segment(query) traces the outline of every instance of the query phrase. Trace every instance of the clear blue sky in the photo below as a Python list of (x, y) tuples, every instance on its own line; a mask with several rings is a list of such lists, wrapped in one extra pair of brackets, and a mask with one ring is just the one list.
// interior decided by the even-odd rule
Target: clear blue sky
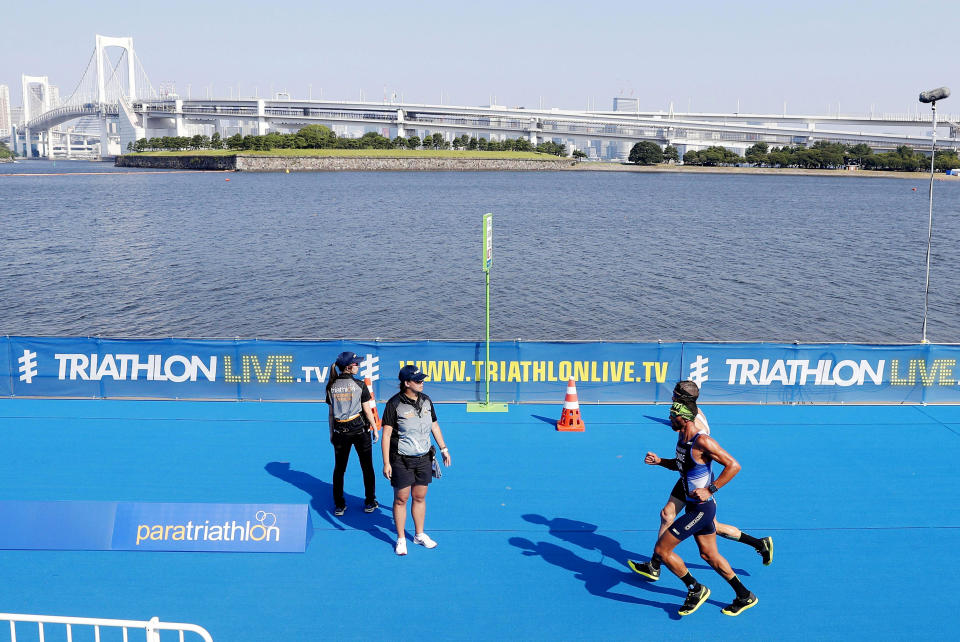
[[(960, 93), (960, 46), (946, 34), (959, 18), (957, 2), (774, 2), (764, 1), (606, 2), (560, 1), (531, 4), (493, 0), (483, 3), (420, 1), (307, 2), (179, 1), (148, 3), (104, 1), (72, 2), (31, 1), (4, 5), (0, 43), (0, 84), (10, 85), (12, 104), (20, 105), (19, 74), (48, 75), (65, 96), (74, 88), (93, 50), (95, 34), (133, 37), (138, 55), (154, 86), (173, 80), (180, 95), (203, 96), (211, 84), (216, 96), (227, 96), (230, 85), (248, 94), (284, 90), (305, 98), (312, 83), (313, 96), (335, 99), (381, 100), (385, 91), (418, 102), (454, 104), (483, 105), (495, 94), (498, 104), (571, 108), (608, 108), (614, 95), (637, 96), (645, 109), (667, 109), (672, 100), (677, 111), (735, 110), (780, 112), (785, 101), (790, 112), (850, 112), (914, 110), (919, 91), (947, 84)], [(960, 94), (942, 106), (943, 112), (960, 113)]]

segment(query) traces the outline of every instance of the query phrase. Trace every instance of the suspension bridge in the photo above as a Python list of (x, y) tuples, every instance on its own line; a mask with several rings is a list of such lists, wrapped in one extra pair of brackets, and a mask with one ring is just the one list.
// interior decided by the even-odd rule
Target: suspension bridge
[[(569, 153), (579, 149), (594, 159), (625, 160), (632, 145), (643, 139), (677, 147), (680, 153), (719, 145), (740, 153), (760, 141), (771, 146), (810, 145), (820, 140), (851, 145), (863, 143), (880, 152), (905, 144), (918, 149), (929, 148), (931, 119), (924, 114), (844, 114), (682, 113), (670, 111), (531, 109), (491, 105), (485, 107), (419, 104), (387, 99), (380, 101), (293, 100), (286, 92), (267, 97), (238, 97), (194, 99), (155, 89), (134, 49), (132, 37), (96, 36), (94, 49), (75, 87), (67, 98), (59, 101), (46, 76), (21, 76), (22, 118), (12, 126), (10, 140), (19, 155), (54, 158), (83, 154), (107, 157), (125, 153), (130, 143), (142, 138), (209, 136), (254, 135), (294, 132), (309, 124), (324, 124), (340, 136), (357, 137), (372, 131), (390, 138), (440, 134), (447, 140), (464, 135), (491, 140), (522, 137), (534, 144), (546, 141), (565, 144)], [(940, 115), (939, 149), (960, 149), (960, 115)], [(65, 131), (63, 125), (76, 121), (86, 125)]]

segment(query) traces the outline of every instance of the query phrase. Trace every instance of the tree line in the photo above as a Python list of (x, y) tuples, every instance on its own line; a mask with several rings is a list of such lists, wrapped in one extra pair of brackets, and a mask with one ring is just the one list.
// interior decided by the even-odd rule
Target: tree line
[(10, 150), (4, 142), (0, 142), (0, 159), (10, 158), (14, 158), (16, 156), (15, 152)]
[[(758, 167), (825, 169), (840, 169), (852, 164), (873, 170), (908, 171), (922, 171), (930, 166), (930, 157), (903, 144), (891, 152), (877, 153), (866, 144), (848, 145), (817, 140), (810, 148), (802, 145), (769, 148), (768, 143), (760, 142), (748, 147), (743, 157), (721, 146), (712, 146), (702, 150), (689, 150), (683, 156), (683, 163), (689, 165), (709, 166), (738, 165), (747, 164)], [(628, 161), (638, 164), (649, 165), (677, 159), (676, 149), (671, 146), (661, 150), (659, 145), (650, 141), (641, 141), (632, 147)], [(936, 171), (960, 168), (960, 158), (955, 150), (943, 150), (937, 152), (934, 163)]]
[(226, 149), (238, 151), (267, 151), (275, 149), (447, 149), (493, 151), (532, 151), (561, 156), (566, 156), (566, 145), (546, 141), (535, 145), (525, 138), (510, 139), (496, 141), (462, 135), (448, 141), (441, 133), (435, 133), (422, 139), (418, 136), (388, 138), (374, 132), (369, 132), (358, 138), (340, 137), (328, 127), (321, 125), (309, 125), (292, 134), (270, 133), (263, 135), (245, 135), (238, 134), (225, 138), (215, 132), (212, 136), (200, 135), (195, 136), (142, 138), (128, 144), (127, 150), (132, 152), (202, 150), (207, 149)]

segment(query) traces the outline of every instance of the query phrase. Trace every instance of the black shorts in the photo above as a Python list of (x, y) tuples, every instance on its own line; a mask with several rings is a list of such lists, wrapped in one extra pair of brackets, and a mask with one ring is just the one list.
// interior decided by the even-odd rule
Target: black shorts
[(687, 502), (685, 506), (685, 513), (673, 522), (668, 529), (671, 534), (681, 541), (692, 535), (704, 535), (716, 533), (714, 522), (716, 514), (716, 501), (710, 500), (702, 503)]
[(418, 457), (412, 457), (399, 454), (396, 459), (391, 460), (392, 473), (391, 484), (396, 489), (409, 487), (413, 485), (424, 486), (429, 485), (432, 479), (431, 468), (431, 458), (429, 454), (425, 454)]

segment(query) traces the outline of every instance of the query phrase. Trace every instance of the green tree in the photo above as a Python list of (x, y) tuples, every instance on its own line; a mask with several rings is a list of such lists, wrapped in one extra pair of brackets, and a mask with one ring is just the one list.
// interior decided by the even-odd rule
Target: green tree
[(223, 149), (223, 142), (221, 136), (219, 132), (214, 132), (210, 139), (210, 148), (216, 150)]
[(280, 134), (276, 132), (271, 132), (261, 137), (261, 149), (266, 150), (279, 149), (284, 148), (284, 137)]
[(420, 147), (421, 143), (421, 139), (418, 136), (414, 135), (407, 139), (407, 148), (413, 150), (411, 149), (416, 149)]
[(680, 158), (678, 150), (675, 146), (669, 145), (664, 148), (663, 153), (663, 157), (664, 161), (671, 161), (675, 163), (679, 162)]
[(300, 129), (297, 134), (305, 140), (307, 148), (319, 149), (320, 148), (330, 148), (335, 146), (336, 134), (328, 127), (319, 124), (315, 125), (309, 125)]
[(937, 152), (934, 161), (936, 171), (943, 171), (960, 168), (960, 158), (955, 150), (953, 150)]
[(387, 138), (375, 132), (367, 132), (359, 139), (358, 144), (361, 149), (389, 149), (393, 148), (392, 142)]
[(393, 147), (398, 149), (402, 149), (407, 147), (407, 141), (404, 137), (397, 135), (392, 141)]
[(443, 149), (447, 145), (442, 134), (437, 132), (432, 135), (432, 147), (435, 149)]
[(651, 141), (642, 141), (635, 144), (631, 150), (629, 156), (629, 162), (641, 165), (648, 165), (657, 164), (663, 162), (663, 153), (659, 145)]
[(852, 162), (858, 165), (863, 165), (866, 157), (873, 155), (873, 151), (869, 146), (864, 143), (860, 143), (855, 145), (854, 145), (847, 150), (845, 157), (848, 161)]
[(573, 158), (574, 158), (581, 161), (587, 158), (587, 154), (581, 150), (577, 149), (575, 150), (574, 150), (572, 154)]
[(244, 138), (241, 133), (237, 133), (232, 136), (228, 137), (224, 142), (227, 148), (234, 150), (239, 150), (244, 148)]
[(745, 153), (745, 160), (749, 163), (759, 166), (764, 164), (767, 160), (768, 150), (768, 145), (764, 142), (758, 142), (747, 149)]
[(477, 150), (478, 146), (478, 141), (476, 137), (470, 137), (467, 147), (468, 150)]

